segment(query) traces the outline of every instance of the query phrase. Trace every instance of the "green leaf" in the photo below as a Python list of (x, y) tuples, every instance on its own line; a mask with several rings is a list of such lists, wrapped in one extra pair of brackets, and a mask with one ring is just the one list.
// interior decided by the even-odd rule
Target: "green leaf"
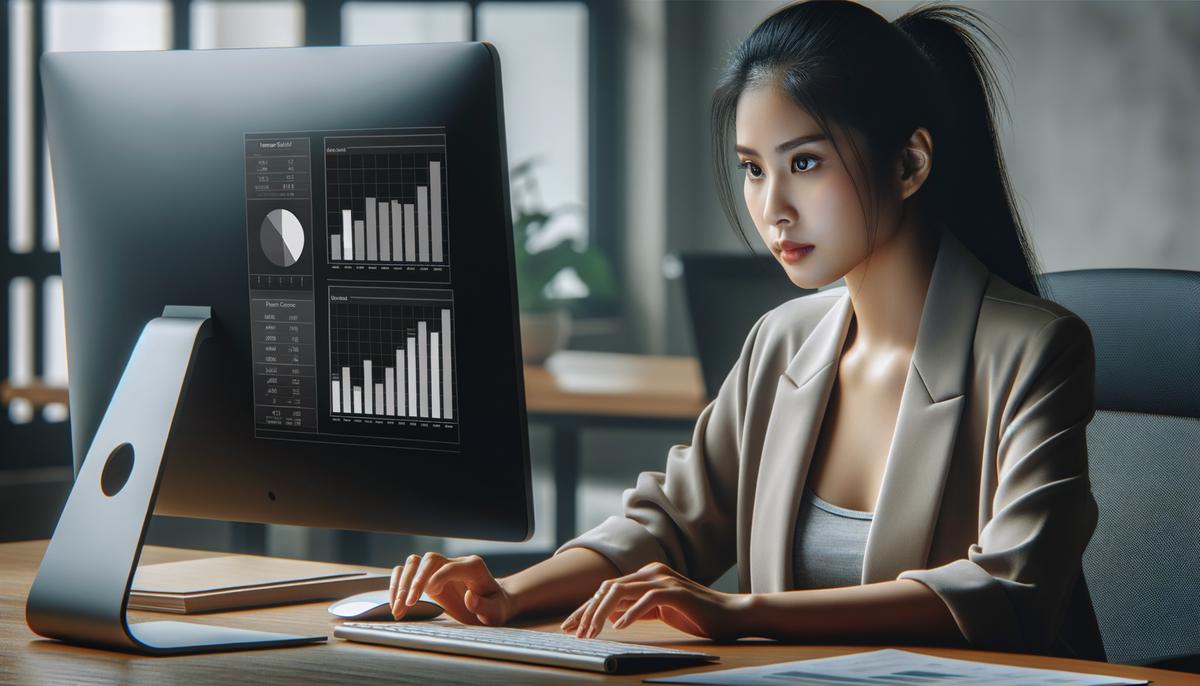
[(601, 299), (611, 299), (615, 297), (617, 289), (615, 279), (607, 259), (602, 253), (597, 250), (589, 248), (577, 254), (576, 263), (572, 265), (580, 279), (588, 288), (590, 297)]

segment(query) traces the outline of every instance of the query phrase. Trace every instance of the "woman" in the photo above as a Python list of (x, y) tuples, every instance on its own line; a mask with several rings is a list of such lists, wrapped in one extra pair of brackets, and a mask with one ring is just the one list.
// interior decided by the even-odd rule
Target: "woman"
[[(478, 558), (411, 557), (392, 573), (397, 617), (425, 590), (461, 622), (503, 624), (518, 616), (571, 611), (562, 628), (592, 638), (610, 620), (618, 630), (641, 618), (658, 618), (688, 633), (719, 639), (755, 636), (801, 641), (952, 644), (1025, 651), (1064, 650), (1055, 644), (1097, 516), (1087, 477), (1085, 429), (1093, 413), (1093, 353), (1089, 331), (1078, 317), (1037, 295), (1033, 263), (1010, 193), (992, 116), (995, 79), (974, 35), (986, 36), (973, 12), (951, 7), (920, 8), (890, 23), (872, 11), (850, 2), (812, 2), (785, 7), (763, 21), (737, 48), (713, 100), (714, 130), (724, 206), (736, 226), (738, 220), (724, 161), (733, 129), (745, 203), (763, 242), (797, 286), (814, 289), (844, 277), (846, 285), (790, 301), (759, 318), (717, 397), (700, 413), (691, 444), (671, 447), (664, 473), (643, 473), (624, 497), (624, 512), (562, 546), (552, 558), (504, 579), (495, 580)], [(737, 562), (741, 594), (726, 594), (706, 587)]]

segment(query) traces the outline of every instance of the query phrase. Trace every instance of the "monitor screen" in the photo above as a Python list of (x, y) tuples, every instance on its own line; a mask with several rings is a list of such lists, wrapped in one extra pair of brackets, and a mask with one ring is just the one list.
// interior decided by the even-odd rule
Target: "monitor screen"
[(143, 325), (169, 305), (211, 306), (213, 336), (199, 347), (167, 448), (157, 514), (521, 541), (532, 533), (529, 470), (498, 55), (485, 43), (326, 48), (49, 54), (42, 64), (48, 131), (61, 240), (73, 446), (78, 469)]

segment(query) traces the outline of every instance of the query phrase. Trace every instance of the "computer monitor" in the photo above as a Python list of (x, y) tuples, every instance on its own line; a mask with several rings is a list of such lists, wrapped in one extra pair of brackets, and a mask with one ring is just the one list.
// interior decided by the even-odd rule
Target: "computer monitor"
[(532, 535), (530, 469), (517, 310), (499, 58), (490, 44), (463, 43), (282, 49), (47, 54), (41, 65), (59, 229), (68, 345), (71, 428), (77, 474), (141, 335), (170, 306), (208, 307), (207, 340), (197, 345), (166, 444), (154, 512), (179, 516), (516, 541)]

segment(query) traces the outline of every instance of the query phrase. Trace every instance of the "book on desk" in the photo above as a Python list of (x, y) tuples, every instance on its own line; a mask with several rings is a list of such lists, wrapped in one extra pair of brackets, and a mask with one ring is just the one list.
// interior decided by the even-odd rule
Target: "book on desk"
[(185, 614), (245, 609), (274, 605), (336, 599), (368, 591), (387, 589), (388, 575), (351, 569), (335, 564), (244, 555), (228, 555), (203, 559), (146, 565), (138, 568), (131, 586), (128, 609)]

